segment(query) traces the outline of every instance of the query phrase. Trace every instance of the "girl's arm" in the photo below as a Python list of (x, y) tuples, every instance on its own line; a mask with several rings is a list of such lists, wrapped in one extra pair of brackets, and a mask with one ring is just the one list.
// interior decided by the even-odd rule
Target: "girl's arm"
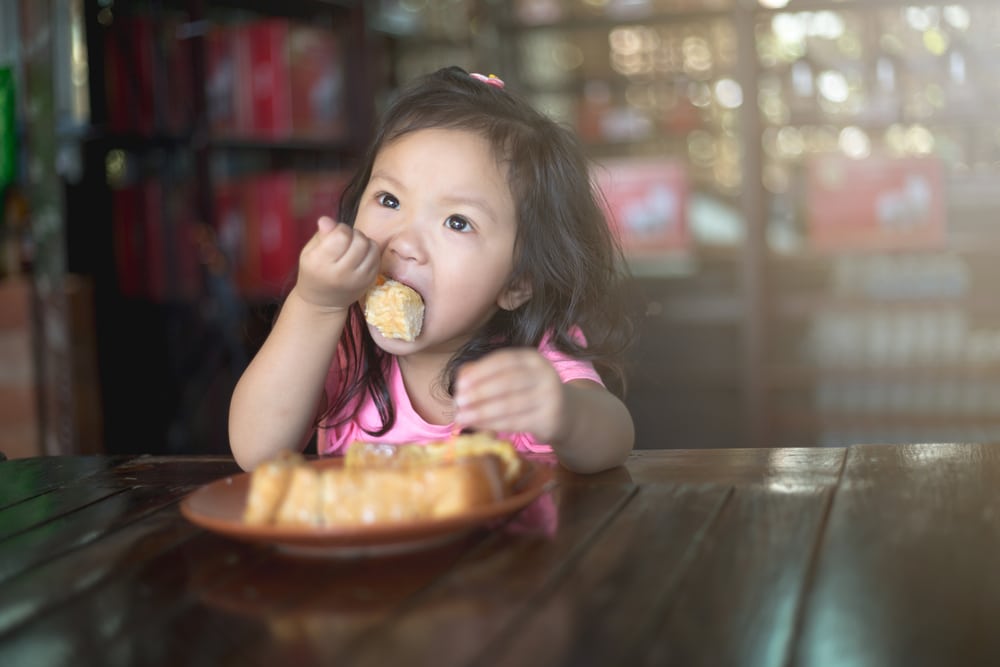
[(458, 373), (455, 392), (456, 422), (459, 426), (506, 432), (526, 432), (551, 445), (562, 465), (571, 470), (584, 473), (595, 472), (622, 465), (634, 445), (634, 427), (630, 413), (622, 402), (598, 383), (588, 380), (574, 380), (564, 383), (548, 359), (535, 349), (506, 349), (491, 353), (476, 361), (465, 364)]
[(283, 451), (301, 450), (308, 440), (320, 408), (325, 382), (347, 319), (349, 307), (374, 283), (379, 264), (380, 251), (376, 244), (353, 228), (322, 217), (316, 234), (305, 246), (300, 256), (298, 278), (265, 342), (240, 379), (233, 393), (229, 415), (229, 437), (234, 458), (243, 469), (248, 470)]
[(571, 470), (583, 473), (596, 472), (618, 466), (623, 464), (634, 446), (634, 425), (630, 412), (621, 400), (601, 385), (588, 380), (574, 380), (563, 385), (565, 400), (563, 431), (550, 442), (562, 465)]
[(282, 451), (299, 451), (305, 446), (317, 416), (327, 375), (349, 311), (322, 312), (303, 300), (294, 287), (285, 302), (270, 334), (240, 379), (233, 393), (229, 415), (229, 437), (234, 458), (243, 469), (250, 470)]

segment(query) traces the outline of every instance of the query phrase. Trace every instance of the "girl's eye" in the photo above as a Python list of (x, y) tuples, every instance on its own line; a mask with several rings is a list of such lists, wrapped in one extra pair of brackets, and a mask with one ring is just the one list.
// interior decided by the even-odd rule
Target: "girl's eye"
[(447, 218), (445, 222), (446, 227), (454, 231), (463, 232), (471, 231), (471, 223), (464, 217), (457, 215), (452, 215)]
[(376, 198), (378, 203), (382, 206), (389, 208), (396, 209), (399, 207), (399, 203), (397, 199), (389, 193), (383, 193), (376, 196)]

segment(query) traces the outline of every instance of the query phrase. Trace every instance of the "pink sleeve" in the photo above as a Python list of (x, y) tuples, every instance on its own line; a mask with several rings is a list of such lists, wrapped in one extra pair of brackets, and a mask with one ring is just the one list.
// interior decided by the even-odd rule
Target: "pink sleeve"
[[(582, 379), (590, 380), (604, 386), (602, 379), (592, 363), (571, 357), (555, 349), (549, 342), (549, 337), (545, 336), (539, 348), (539, 352), (553, 364), (563, 383), (573, 380)], [(578, 331), (574, 334), (582, 339), (582, 334)]]

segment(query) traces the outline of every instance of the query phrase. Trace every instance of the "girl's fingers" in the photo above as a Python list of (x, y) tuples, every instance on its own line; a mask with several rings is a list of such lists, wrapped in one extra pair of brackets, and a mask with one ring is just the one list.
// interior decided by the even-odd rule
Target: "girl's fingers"
[(561, 381), (547, 360), (527, 350), (506, 350), (491, 354), (478, 361), (469, 363), (460, 370), (455, 393), (456, 412), (455, 419), (460, 425), (498, 431), (518, 431), (533, 432), (537, 437), (547, 438), (554, 432), (561, 402)]
[(533, 412), (536, 408), (536, 401), (526, 400), (523, 396), (515, 395), (505, 397), (499, 397), (493, 400), (487, 401), (466, 406), (460, 408), (458, 415), (480, 423), (484, 420), (507, 419)]
[(558, 410), (551, 400), (543, 400), (539, 397), (532, 397), (529, 401), (521, 397), (517, 399), (487, 403), (469, 409), (460, 409), (455, 418), (456, 422), (462, 426), (470, 426), (477, 429), (504, 432), (524, 432), (531, 433), (543, 440), (550, 440), (556, 431), (558, 420)]
[(531, 389), (531, 383), (525, 381), (528, 379), (514, 374), (503, 373), (479, 377), (464, 376), (458, 381), (455, 399), (459, 408), (472, 407), (485, 402), (501, 400), (510, 396), (516, 396)]
[(367, 256), (369, 249), (367, 240), (356, 236), (349, 236), (346, 246), (340, 256), (334, 260), (350, 270), (357, 270)]
[(508, 375), (524, 377), (527, 373), (527, 369), (520, 359), (522, 352), (508, 349), (494, 352), (478, 360), (464, 364), (459, 370), (457, 381), (460, 388), (465, 387), (471, 389), (491, 380)]
[(456, 385), (456, 402), (460, 405), (469, 405), (484, 401), (497, 399), (510, 395), (533, 395), (551, 384), (559, 384), (554, 370), (542, 359), (543, 367), (529, 362), (530, 357), (510, 351), (503, 351), (488, 356), (478, 361), (467, 364), (460, 369)]
[(303, 246), (301, 253), (307, 253), (317, 247), (335, 226), (335, 223), (329, 217), (322, 217), (317, 222), (317, 232), (312, 235)]
[(337, 223), (333, 219), (328, 216), (321, 216), (317, 221), (317, 226), (319, 234), (327, 234), (335, 228)]
[(359, 268), (359, 270), (365, 273), (377, 273), (379, 267), (381, 262), (381, 251), (376, 243), (369, 241), (369, 246)]
[[(320, 228), (310, 241), (310, 245), (315, 244), (315, 251), (321, 264), (339, 264), (353, 271), (358, 269), (364, 262), (368, 261), (370, 253), (377, 252), (377, 246), (361, 232), (355, 230), (347, 225), (334, 223), (328, 218), (323, 217), (317, 223)], [(322, 229), (329, 223), (333, 225), (327, 229)]]
[(378, 246), (366, 237), (362, 236), (356, 236), (342, 258), (342, 262), (354, 272), (367, 277), (373, 282), (381, 262), (381, 253)]
[(505, 382), (497, 381), (478, 386), (469, 392), (456, 394), (456, 412), (455, 419), (460, 423), (495, 430), (516, 430), (522, 425), (538, 422), (539, 411), (543, 411), (558, 398), (550, 395), (541, 386), (528, 386), (518, 382)]
[(333, 223), (332, 227), (325, 230), (318, 229), (305, 248), (315, 253), (320, 260), (338, 261), (350, 246), (352, 238), (352, 231), (350, 227)]

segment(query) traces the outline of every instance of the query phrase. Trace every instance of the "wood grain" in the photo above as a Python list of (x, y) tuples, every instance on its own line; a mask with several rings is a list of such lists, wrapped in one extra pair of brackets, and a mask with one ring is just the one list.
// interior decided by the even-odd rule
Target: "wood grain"
[(179, 515), (178, 500), (204, 483), (239, 471), (228, 457), (50, 458), (0, 463), (0, 664), (93, 665), (484, 665), (827, 665), (998, 664), (1000, 640), (990, 621), (1000, 604), (1000, 582), (992, 575), (1000, 552), (1000, 449), (988, 444), (931, 444), (827, 449), (640, 450), (625, 466), (599, 475), (576, 475), (560, 469), (555, 490), (516, 516), (431, 549), (396, 556), (307, 559), (202, 531)]
[(511, 629), (542, 600), (550, 589), (572, 570), (572, 564), (585, 554), (607, 525), (637, 491), (624, 468), (599, 475), (579, 476), (563, 471), (557, 496), (559, 525), (552, 535), (539, 534), (525, 539), (521, 534), (496, 531), (482, 547), (460, 562), (434, 585), (399, 611), (389, 622), (361, 638), (342, 658), (356, 665), (408, 664), (415, 665), (465, 664), (479, 655), (483, 646), (510, 636)]
[(794, 654), (794, 664), (951, 665), (996, 664), (1000, 658), (1000, 635), (992, 625), (1000, 603), (1000, 580), (994, 574), (1000, 558), (1000, 447), (974, 444), (932, 444), (905, 446), (862, 446), (849, 449), (843, 480), (835, 498), (804, 611)]

